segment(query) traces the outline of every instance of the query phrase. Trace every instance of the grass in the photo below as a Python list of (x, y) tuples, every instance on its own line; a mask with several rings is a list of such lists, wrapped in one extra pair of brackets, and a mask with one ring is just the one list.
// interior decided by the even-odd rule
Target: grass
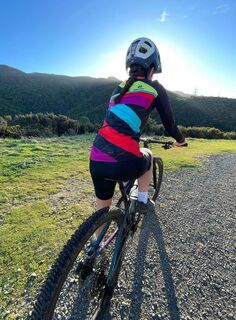
[(70, 138), (39, 140), (21, 140), (17, 142), (9, 140), (1, 140), (0, 149), (1, 149), (0, 182), (2, 187), (0, 193), (0, 204), (4, 204), (8, 203), (14, 204), (21, 203), (21, 199), (28, 201), (32, 199), (41, 199), (50, 193), (54, 193), (59, 190), (66, 180), (71, 177), (75, 177), (80, 178), (88, 175), (87, 171), (88, 167), (88, 150), (86, 137), (83, 137), (80, 141)]
[(214, 140), (198, 139), (194, 139), (188, 138), (188, 148), (173, 148), (166, 150), (162, 148), (155, 144), (152, 144), (152, 148), (153, 154), (160, 156), (164, 160), (165, 171), (174, 171), (182, 169), (193, 168), (204, 164), (203, 160), (208, 156), (214, 154), (224, 153), (231, 152), (229, 153), (236, 152), (236, 140)]
[[(0, 181), (1, 185), (0, 198), (1, 254), (0, 258), (1, 270), (1, 290), (0, 295), (1, 305), (0, 318), (14, 319), (18, 316), (22, 320), (24, 312), (24, 306), (29, 296), (33, 296), (37, 287), (41, 284), (44, 279), (48, 269), (63, 246), (75, 229), (94, 210), (94, 203), (93, 190), (88, 167), (89, 152), (94, 136), (89, 134), (84, 136), (43, 139), (0, 140)], [(236, 142), (229, 140), (205, 140), (189, 139), (189, 148), (174, 148), (166, 151), (156, 145), (152, 146), (153, 153), (162, 157), (165, 165), (165, 171), (193, 168), (204, 164), (203, 159), (207, 155), (225, 152), (236, 152)], [(49, 196), (53, 196), (70, 183), (71, 178), (78, 182), (81, 194), (71, 193), (72, 201), (62, 202), (67, 199), (68, 194), (62, 194), (57, 201), (57, 208), (55, 209), (49, 200)]]

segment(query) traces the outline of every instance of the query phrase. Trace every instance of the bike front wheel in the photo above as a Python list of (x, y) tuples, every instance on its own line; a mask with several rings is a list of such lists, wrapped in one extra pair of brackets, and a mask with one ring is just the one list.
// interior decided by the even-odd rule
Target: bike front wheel
[[(149, 186), (148, 193), (148, 198), (155, 202), (156, 202), (157, 198), (159, 194), (163, 176), (163, 162), (161, 158), (157, 157), (153, 157), (153, 166), (152, 179)], [(130, 189), (128, 191), (130, 196), (134, 198), (137, 198), (138, 192), (138, 181), (137, 179), (131, 181)], [(121, 207), (123, 203), (123, 199), (121, 197), (117, 203), (117, 207)]]
[[(111, 298), (114, 288), (108, 287), (107, 282), (107, 277), (111, 267), (113, 254), (118, 233), (123, 221), (123, 212), (119, 209), (114, 209), (104, 208), (96, 212), (80, 226), (65, 246), (50, 271), (43, 287), (38, 297), (31, 315), (29, 319), (33, 320), (70, 319), (100, 319), (96, 315), (102, 313), (97, 311), (103, 309), (104, 313)], [(102, 230), (101, 234), (95, 241), (94, 236), (95, 230)]]
[(151, 182), (149, 188), (148, 192), (149, 198), (155, 202), (157, 199), (160, 189), (162, 181), (163, 175), (163, 162), (161, 158), (157, 157), (153, 157), (153, 173)]

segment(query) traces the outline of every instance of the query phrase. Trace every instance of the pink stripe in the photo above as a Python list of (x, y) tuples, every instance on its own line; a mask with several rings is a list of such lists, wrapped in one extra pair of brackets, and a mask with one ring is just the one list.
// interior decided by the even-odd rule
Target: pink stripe
[(94, 146), (93, 145), (91, 152), (90, 159), (94, 161), (112, 162), (117, 162), (117, 160), (105, 153), (100, 150)]
[(120, 103), (125, 104), (132, 104), (143, 107), (146, 109), (148, 109), (149, 108), (151, 103), (149, 99), (145, 97), (141, 96), (127, 96), (129, 95), (125, 96), (121, 99)]
[(128, 135), (126, 135), (120, 132), (108, 125), (108, 124), (105, 120), (103, 126), (98, 133), (104, 138), (111, 143), (120, 148), (139, 157), (141, 157), (141, 153), (140, 151), (138, 142)]
[[(119, 103), (126, 104), (132, 104), (140, 106), (146, 108), (144, 109), (148, 109), (150, 106), (152, 102), (155, 97), (154, 95), (138, 92), (136, 93), (128, 93), (123, 97), (122, 98)], [(112, 99), (111, 97), (109, 104), (109, 109), (116, 104), (113, 97)]]

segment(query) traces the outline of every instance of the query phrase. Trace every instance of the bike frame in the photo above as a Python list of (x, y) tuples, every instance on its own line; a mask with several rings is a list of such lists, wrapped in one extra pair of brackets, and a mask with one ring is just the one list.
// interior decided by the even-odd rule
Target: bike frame
[[(133, 220), (135, 216), (135, 212), (131, 212), (130, 208), (131, 200), (129, 196), (130, 191), (133, 186), (136, 179), (131, 179), (125, 185), (123, 181), (118, 181), (121, 197), (118, 201), (116, 205), (118, 208), (122, 201), (124, 201), (125, 210), (121, 209), (120, 210), (124, 211), (124, 217), (123, 222), (120, 228), (115, 230), (105, 242), (101, 242), (104, 236), (109, 227), (110, 223), (107, 223), (103, 228), (99, 236), (94, 245), (94, 255), (101, 254), (102, 252), (117, 235), (114, 252), (112, 258), (112, 260), (107, 279), (108, 287), (112, 287), (114, 285), (112, 282), (114, 273), (119, 263), (124, 251), (126, 242), (127, 239), (131, 230)], [(153, 139), (149, 139), (141, 138), (144, 144), (144, 147), (148, 147), (148, 143), (157, 143), (162, 144), (164, 149), (168, 149), (171, 148), (172, 142), (164, 142)], [(156, 189), (156, 161), (154, 156), (153, 158), (153, 166), (154, 186)]]
[(109, 271), (108, 278), (108, 286), (112, 285), (111, 283), (113, 276), (113, 274), (116, 269), (117, 264), (120, 260), (120, 258), (123, 253), (125, 247), (125, 243), (129, 235), (132, 217), (132, 213), (130, 211), (130, 200), (128, 194), (134, 183), (135, 179), (131, 180), (130, 179), (126, 185), (123, 182), (119, 181), (119, 188), (122, 196), (120, 200), (119, 200), (117, 204), (122, 201), (124, 201), (124, 207), (125, 205), (124, 213), (124, 217), (123, 222), (120, 228), (115, 230), (105, 242), (101, 242), (104, 236), (109, 227), (110, 223), (107, 223), (103, 228), (99, 236), (94, 245), (94, 253), (93, 258), (97, 255), (102, 253), (102, 252), (109, 244), (115, 237), (117, 235), (114, 251), (111, 264)]

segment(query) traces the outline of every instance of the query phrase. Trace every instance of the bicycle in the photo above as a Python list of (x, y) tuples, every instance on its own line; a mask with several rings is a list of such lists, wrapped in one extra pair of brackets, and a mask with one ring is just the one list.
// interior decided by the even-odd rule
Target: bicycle
[[(136, 232), (142, 215), (136, 209), (137, 199), (132, 195), (138, 186), (136, 178), (125, 183), (121, 181), (118, 182), (121, 195), (115, 207), (110, 209), (109, 207), (101, 209), (93, 213), (75, 232), (71, 238), (64, 247), (59, 256), (51, 268), (48, 275), (45, 283), (37, 299), (29, 319), (33, 320), (66, 319), (103, 319), (104, 314), (108, 308), (115, 288), (117, 284), (119, 274), (125, 250), (127, 239)], [(153, 175), (149, 190), (149, 198), (155, 202), (159, 192), (163, 175), (163, 163), (161, 158), (157, 157), (153, 157)], [(140, 138), (146, 148), (151, 143), (160, 143), (165, 150), (171, 148), (173, 142), (165, 142), (148, 138)], [(94, 235), (97, 229), (101, 230), (99, 236), (95, 238)], [(73, 300), (72, 306), (67, 305)]]

